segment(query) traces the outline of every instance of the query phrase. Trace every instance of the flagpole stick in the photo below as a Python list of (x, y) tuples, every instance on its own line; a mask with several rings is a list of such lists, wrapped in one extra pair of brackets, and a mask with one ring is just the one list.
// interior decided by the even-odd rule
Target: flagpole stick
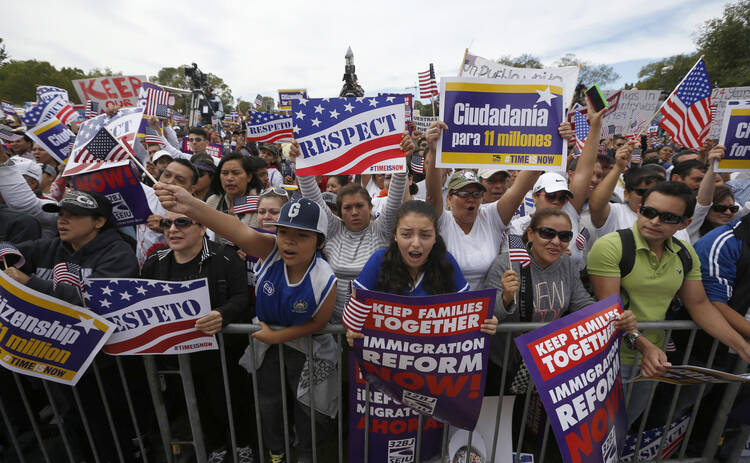
[(460, 77), (462, 76), (466, 60), (469, 50), (468, 48), (465, 48), (465, 52), (462, 59), (459, 70), (458, 77)]
[(8, 268), (8, 267), (5, 256), (3, 256), (2, 259), (4, 270), (7, 270)]
[(104, 130), (106, 130), (128, 154), (131, 159), (145, 174), (154, 184), (158, 182), (145, 168), (132, 153), (130, 149), (126, 146), (122, 140), (116, 137), (110, 132), (108, 128), (105, 127)]
[[(508, 255), (509, 269), (513, 270), (512, 269), (512, 261), (510, 255), (510, 249), (508, 245)], [(514, 292), (514, 297), (513, 302), (514, 300), (514, 305), (517, 305), (517, 292)]]

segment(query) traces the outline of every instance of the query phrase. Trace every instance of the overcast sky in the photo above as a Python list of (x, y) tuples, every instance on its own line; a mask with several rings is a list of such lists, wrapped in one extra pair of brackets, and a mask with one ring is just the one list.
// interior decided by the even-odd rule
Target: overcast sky
[(277, 88), (307, 88), (311, 97), (337, 96), (341, 88), (346, 48), (352, 46), (359, 81), (369, 95), (384, 90), (397, 91), (416, 84), (416, 74), (434, 63), (437, 75), (456, 75), (466, 46), (473, 53), (488, 59), (530, 52), (549, 65), (569, 51), (590, 62), (612, 64), (623, 77), (616, 84), (635, 81), (640, 66), (655, 59), (695, 50), (694, 31), (707, 20), (721, 15), (725, 2), (710, 0), (639, 0), (595, 2), (581, 0), (504, 2), (494, 0), (416, 2), (383, 0), (366, 2), (300, 1), (182, 1), (172, 2), (134, 1), (120, 2), (56, 1), (4, 2), (2, 36), (11, 59), (35, 59), (48, 61), (57, 67), (70, 66), (88, 70), (95, 67), (107, 67), (126, 74), (155, 75), (160, 68), (196, 62), (202, 71), (216, 74), (229, 84), (235, 97), (251, 99), (258, 93), (276, 97)]

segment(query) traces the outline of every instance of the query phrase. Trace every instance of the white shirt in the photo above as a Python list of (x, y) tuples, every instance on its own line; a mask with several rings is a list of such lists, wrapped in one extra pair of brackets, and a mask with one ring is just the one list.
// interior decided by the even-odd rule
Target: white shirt
[[(575, 208), (570, 202), (566, 202), (562, 207), (562, 211), (568, 215), (571, 221), (571, 230), (573, 233), (573, 237), (568, 246), (571, 258), (577, 268), (580, 270), (584, 268), (586, 263), (584, 252), (576, 247), (576, 239), (580, 231), (580, 215)], [(509, 233), (513, 234), (522, 235), (530, 223), (531, 215), (524, 216), (512, 219), (509, 228)]]
[(497, 210), (497, 202), (480, 205), (478, 214), (469, 234), (464, 233), (450, 211), (444, 211), (441, 215), (438, 222), (439, 231), (445, 242), (448, 251), (452, 254), (462, 271), (466, 280), (472, 289), (478, 289), (495, 257), (499, 254), (503, 239), (503, 233), (507, 227), (503, 223)]

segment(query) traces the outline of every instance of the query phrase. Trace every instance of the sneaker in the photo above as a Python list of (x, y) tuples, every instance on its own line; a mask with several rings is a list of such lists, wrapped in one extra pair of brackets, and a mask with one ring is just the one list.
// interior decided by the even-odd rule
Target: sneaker
[(210, 453), (210, 454), (208, 458), (207, 463), (223, 463), (225, 460), (227, 454), (227, 450), (215, 450)]
[(244, 447), (237, 447), (237, 463), (254, 463), (255, 461), (252, 448), (249, 446)]
[(286, 463), (287, 459), (286, 461), (285, 453), (281, 452), (282, 453), (274, 453), (273, 451), (269, 451), (270, 463)]

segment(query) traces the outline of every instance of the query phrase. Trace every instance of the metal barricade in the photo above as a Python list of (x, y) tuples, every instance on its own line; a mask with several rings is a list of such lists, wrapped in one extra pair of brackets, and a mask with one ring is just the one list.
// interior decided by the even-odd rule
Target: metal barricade
[[(68, 387), (4, 371), (0, 372), (0, 422), (5, 428), (0, 434), (0, 461), (78, 462), (82, 461), (159, 462), (206, 461), (212, 449), (206, 447), (198, 403), (206, 398), (196, 396), (194, 382), (201, 379), (194, 376), (187, 354), (178, 356), (178, 368), (173, 371), (158, 371), (155, 357), (148, 356), (138, 360), (140, 366), (134, 366), (132, 358), (113, 358), (101, 353), (77, 387)], [(737, 461), (750, 432), (750, 425), (739, 426), (732, 443), (720, 447), (730, 413), (740, 390), (741, 383), (731, 383), (725, 386), (720, 401), (709, 404), (716, 412), (709, 429), (696, 429), (696, 419), (708, 388), (705, 384), (691, 390), (691, 405), (680, 411), (680, 395), (686, 389), (676, 385), (663, 420), (653, 420), (655, 405), (654, 400), (657, 388), (651, 386), (647, 406), (640, 419), (634, 453), (639, 456), (647, 423), (662, 423), (666, 431), (679, 412), (689, 413), (687, 429), (680, 443), (673, 446), (669, 462), (715, 461), (718, 449), (723, 449), (722, 461)], [(331, 325), (321, 332), (333, 335), (339, 346), (337, 379), (338, 407), (335, 442), (332, 433), (322, 436), (313, 402), (309, 408), (313, 462), (348, 462), (345, 421), (344, 359), (345, 327)], [(261, 328), (256, 325), (236, 324), (227, 326), (218, 337), (223, 387), (228, 421), (226, 428), (228, 447), (225, 461), (236, 461), (240, 433), (248, 434), (246, 429), (238, 429), (234, 422), (238, 419), (229, 385), (231, 369), (243, 368), (230, 362), (226, 354), (225, 339), (240, 336), (249, 340), (249, 355), (255, 357), (251, 334)], [(675, 332), (688, 332), (689, 336), (681, 360), (689, 364), (699, 328), (688, 320), (639, 323), (640, 330), (666, 330), (667, 338)], [(526, 393), (515, 398), (523, 405), (519, 429), (515, 432), (514, 449), (528, 448), (530, 439), (525, 430), (536, 391), (530, 386)], [(505, 344), (504, 365), (508, 365), (513, 337), (544, 325), (536, 323), (506, 323), (498, 326), (499, 340)], [(283, 447), (289, 462), (295, 453), (294, 439), (288, 416), (293, 406), (282, 392), (280, 414), (284, 428)], [(248, 417), (258, 427), (254, 437), (255, 462), (270, 461), (263, 440), (264, 426), (259, 406)], [(549, 423), (545, 416), (542, 436), (534, 461), (550, 461), (550, 452), (557, 448)], [(167, 390), (163, 376), (168, 373), (180, 378), (185, 408), (174, 410), (174, 392)], [(498, 447), (497, 431), (501, 421), (501, 399), (495, 412), (495, 424), (487, 461), (494, 461)], [(258, 372), (252, 371), (247, 392), (255, 405), (260, 404)], [(368, 462), (370, 395), (369, 385), (366, 390), (365, 453), (359, 461)], [(279, 348), (279, 377), (282, 391), (288, 390), (284, 348)], [(310, 366), (310, 387), (315, 388), (312, 342), (308, 342), (305, 357)], [(444, 425), (440, 461), (447, 461), (450, 426)], [(182, 419), (187, 421), (190, 435), (177, 437), (171, 428)], [(419, 416), (415, 461), (421, 461), (422, 420)], [(506, 371), (500, 380), (500, 389), (485, 394), (502, 396), (510, 380)], [(714, 341), (704, 366), (713, 367), (719, 344)], [(698, 432), (705, 440), (702, 449), (689, 448)], [(634, 383), (624, 384), (626, 404), (632, 399)], [(666, 440), (662, 439), (653, 459), (661, 462)], [(733, 372), (746, 372), (747, 364), (737, 360)], [(469, 432), (466, 446), (470, 449), (474, 434)], [(141, 365), (145, 376), (139, 377)]]

